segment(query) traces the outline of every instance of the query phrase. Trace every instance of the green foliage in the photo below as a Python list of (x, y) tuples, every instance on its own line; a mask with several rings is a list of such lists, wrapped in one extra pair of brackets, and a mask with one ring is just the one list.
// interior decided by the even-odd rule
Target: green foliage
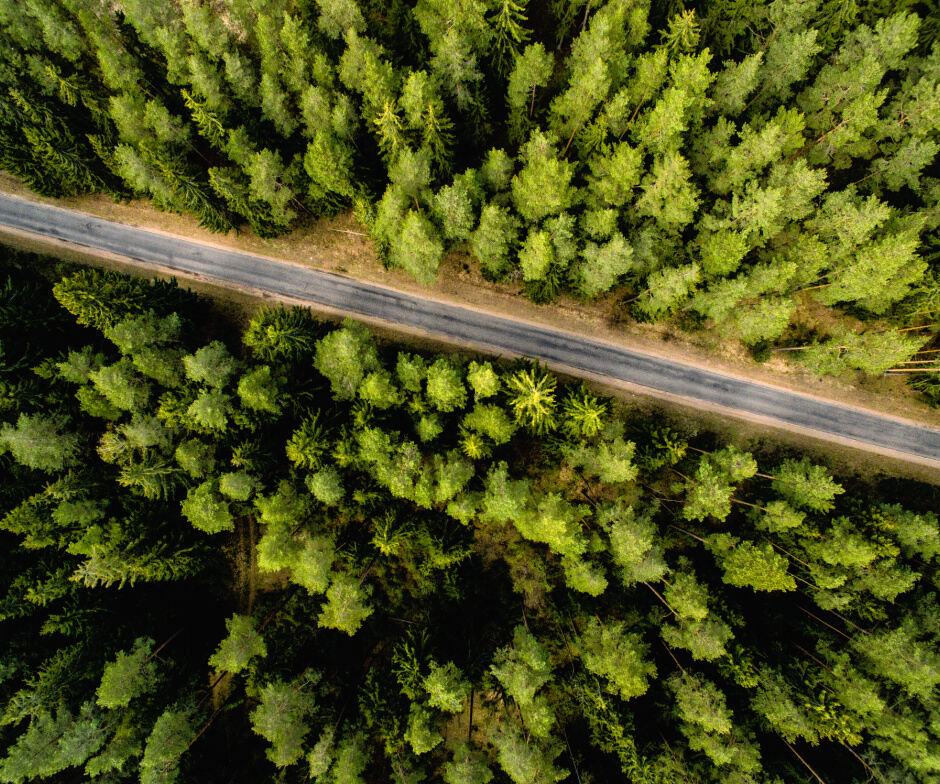
[[(608, 401), (541, 371), (411, 354), (389, 359), (362, 327), (329, 330), (300, 309), (265, 308), (252, 315), (241, 346), (200, 337), (223, 335), (176, 285), (84, 269), (53, 284), (18, 282), (34, 265), (17, 259), (10, 286), (0, 286), (2, 449), (0, 592), (0, 778), (10, 781), (206, 781), (236, 773), (247, 780), (478, 780), (547, 781), (782, 781), (810, 774), (830, 783), (864, 775), (883, 782), (932, 781), (937, 777), (937, 496), (927, 485), (838, 479), (803, 457), (754, 456), (617, 413)], [(635, 317), (703, 328), (762, 352), (779, 347), (814, 372), (879, 374), (927, 349), (936, 308), (937, 4), (716, 2), (685, 9), (631, 2), (359, 1), (104, 4), (0, 2), (0, 167), (42, 194), (140, 195), (222, 232), (238, 223), (267, 238), (354, 205), (383, 258), (427, 284), (467, 246), (487, 276), (544, 303), (565, 293), (627, 305)], [(405, 629), (413, 645), (409, 680), (389, 663)], [(239, 675), (207, 682), (206, 662)], [(221, 647), (216, 633), (236, 605)]]
[(539, 368), (530, 368), (517, 371), (505, 379), (509, 401), (517, 422), (537, 433), (543, 433), (555, 427), (555, 389), (556, 383), (555, 378), (546, 371)]
[(370, 592), (368, 586), (364, 586), (358, 581), (349, 575), (340, 575), (333, 580), (326, 592), (327, 599), (317, 619), (319, 625), (324, 628), (334, 629), (353, 635), (372, 612), (372, 607), (367, 604)]
[(649, 651), (639, 634), (626, 634), (624, 624), (603, 624), (595, 618), (588, 618), (580, 636), (579, 643), (580, 657), (586, 669), (591, 673), (607, 681), (611, 690), (625, 701), (643, 694), (649, 689), (649, 679), (656, 676), (656, 666), (645, 658)]
[(750, 587), (756, 590), (773, 591), (796, 590), (796, 583), (793, 577), (787, 573), (789, 562), (782, 554), (775, 552), (770, 543), (757, 543), (745, 540), (741, 541), (727, 534), (718, 534), (711, 537), (709, 546), (724, 570), (723, 580), (727, 583), (739, 587)]
[(217, 649), (208, 660), (208, 664), (216, 669), (236, 674), (248, 667), (254, 658), (267, 656), (267, 648), (263, 637), (255, 628), (251, 616), (236, 614), (226, 620), (227, 635), (220, 643)]
[(146, 740), (143, 754), (140, 760), (140, 776), (141, 784), (156, 784), (163, 781), (172, 784), (179, 778), (179, 760), (188, 748), (195, 735), (194, 714), (191, 709), (176, 709), (168, 708), (159, 716)]
[(834, 481), (825, 467), (812, 464), (806, 457), (799, 461), (787, 460), (775, 469), (773, 483), (775, 491), (794, 506), (820, 512), (826, 512), (833, 508), (833, 498), (845, 492), (843, 487)]
[(314, 696), (307, 691), (312, 676), (306, 673), (297, 681), (287, 682), (276, 679), (259, 688), (258, 705), (250, 714), (252, 730), (271, 744), (265, 753), (276, 767), (285, 767), (298, 761), (304, 755), (303, 742), (310, 729), (307, 721), (315, 707)]
[(514, 247), (518, 237), (519, 222), (508, 209), (497, 204), (487, 203), (482, 207), (478, 224), (469, 237), (470, 250), (480, 262), (484, 274), (492, 279), (498, 279), (508, 272), (511, 262), (511, 252)]
[(267, 365), (262, 365), (242, 376), (238, 383), (237, 392), (242, 405), (253, 410), (276, 415), (281, 412), (281, 406), (277, 380), (273, 377), (271, 368)]
[(392, 241), (389, 254), (391, 264), (402, 268), (424, 285), (430, 285), (436, 278), (437, 270), (444, 253), (444, 246), (434, 225), (418, 211), (410, 210), (402, 222), (400, 229)]
[(428, 704), (433, 708), (450, 713), (459, 713), (470, 694), (471, 685), (469, 681), (463, 679), (462, 674), (453, 662), (448, 662), (443, 665), (433, 663), (423, 685), (428, 695)]
[(104, 709), (126, 708), (134, 699), (146, 694), (155, 688), (157, 681), (157, 669), (152, 659), (153, 640), (144, 638), (135, 639), (134, 647), (130, 652), (120, 651), (114, 661), (105, 665), (96, 695), (96, 703)]
[(207, 533), (217, 533), (234, 530), (234, 519), (228, 504), (218, 493), (216, 481), (210, 479), (189, 490), (181, 508), (182, 513), (194, 527)]
[(513, 178), (511, 184), (513, 204), (524, 220), (534, 223), (546, 217), (559, 214), (574, 203), (575, 195), (571, 182), (574, 173), (571, 164), (559, 158), (555, 139), (538, 131), (534, 131), (520, 153), (525, 164)]
[(463, 407), (466, 400), (466, 389), (463, 383), (461, 370), (451, 362), (443, 358), (439, 358), (427, 369), (426, 382), (426, 396), (433, 407), (442, 412), (450, 412)]
[(355, 396), (359, 386), (366, 374), (378, 368), (377, 352), (371, 337), (364, 328), (348, 320), (342, 329), (331, 332), (317, 342), (314, 365), (319, 372), (329, 380), (334, 395), (343, 400), (350, 400)]
[(0, 449), (10, 452), (14, 459), (21, 464), (33, 469), (55, 472), (74, 464), (78, 458), (79, 439), (76, 434), (64, 432), (61, 423), (52, 418), (40, 415), (19, 414), (15, 427), (5, 421), (0, 428)]
[(537, 737), (546, 737), (555, 721), (555, 716), (545, 695), (539, 691), (550, 681), (551, 667), (548, 653), (538, 640), (522, 627), (515, 627), (512, 645), (499, 649), (494, 657), (490, 670), (507, 695), (515, 701), (521, 713), (526, 729)]

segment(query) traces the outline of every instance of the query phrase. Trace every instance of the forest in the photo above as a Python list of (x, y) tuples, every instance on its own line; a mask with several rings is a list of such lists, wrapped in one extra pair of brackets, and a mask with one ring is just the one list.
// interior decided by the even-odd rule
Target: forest
[(415, 350), (375, 338), (362, 324), (316, 321), (307, 310), (259, 307), (237, 324), (210, 315), (210, 304), (171, 281), (139, 279), (3, 251), (0, 305), (0, 783), (186, 784), (198, 782), (536, 784), (553, 782), (905, 784), (940, 781), (940, 523), (940, 488), (889, 477), (877, 482), (841, 475), (797, 452), (765, 443), (751, 453), (691, 426), (648, 417), (534, 364)]
[(562, 292), (588, 301), (611, 291), (621, 311), (637, 321), (672, 321), (687, 330), (711, 330), (765, 358), (775, 351), (813, 372), (831, 374), (901, 373), (935, 402), (940, 401), (936, 356), (939, 303), (940, 6), (933, 0), (558, 0), (125, 0), (0, 0), (0, 165), (40, 193), (55, 196), (102, 192), (119, 199), (145, 195), (162, 209), (195, 214), (206, 227), (275, 236), (311, 218), (352, 208), (387, 263), (430, 285), (450, 250), (469, 253), (480, 276), (510, 283), (537, 302), (552, 302)]

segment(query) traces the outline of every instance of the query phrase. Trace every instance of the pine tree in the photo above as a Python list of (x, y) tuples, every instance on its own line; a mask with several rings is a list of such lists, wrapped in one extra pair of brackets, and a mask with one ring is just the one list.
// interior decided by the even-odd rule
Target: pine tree
[(433, 708), (450, 713), (458, 713), (463, 710), (463, 705), (470, 695), (471, 687), (470, 682), (464, 679), (463, 675), (452, 661), (439, 666), (436, 662), (431, 665), (429, 673), (424, 680), (423, 686), (428, 695), (428, 704)]
[(444, 764), (442, 775), (445, 784), (489, 784), (493, 777), (493, 773), (489, 768), (486, 758), (482, 753), (472, 750), (469, 744), (462, 742), (453, 746), (451, 759)]
[(365, 376), (358, 390), (358, 396), (369, 405), (381, 410), (388, 409), (400, 405), (402, 401), (402, 396), (393, 381), (390, 372), (383, 370), (372, 372)]
[(651, 274), (647, 279), (647, 291), (640, 298), (635, 307), (642, 313), (654, 318), (674, 308), (687, 298), (699, 281), (701, 274), (700, 266), (696, 262), (679, 267), (664, 267)]
[(845, 492), (844, 488), (834, 480), (825, 467), (812, 464), (807, 457), (800, 460), (786, 460), (773, 471), (773, 490), (796, 507), (818, 512), (827, 512), (833, 508), (835, 497)]
[(340, 575), (334, 578), (326, 592), (327, 599), (317, 619), (319, 627), (334, 629), (353, 635), (374, 610), (367, 602), (371, 591), (369, 586), (364, 586), (351, 576)]
[(261, 365), (242, 376), (237, 385), (237, 392), (242, 405), (252, 410), (277, 415), (281, 410), (281, 404), (279, 398), (279, 379), (273, 377), (270, 365)]
[(534, 740), (527, 740), (514, 724), (503, 728), (491, 739), (496, 749), (499, 764), (514, 784), (553, 784), (566, 778), (568, 774), (567, 770), (555, 767), (554, 762), (561, 752), (563, 747), (556, 743), (541, 744)]
[(255, 356), (265, 362), (295, 362), (305, 357), (312, 355), (315, 348), (316, 326), (308, 310), (300, 308), (265, 307), (258, 310), (252, 317), (243, 335), (242, 340)]
[(642, 180), (641, 187), (643, 192), (635, 204), (638, 215), (651, 217), (666, 232), (679, 232), (692, 221), (700, 202), (699, 194), (691, 181), (691, 172), (687, 161), (678, 152), (671, 152), (655, 159), (651, 171)]
[(588, 159), (591, 172), (587, 179), (590, 203), (597, 208), (608, 206), (621, 208), (633, 201), (635, 188), (639, 183), (642, 172), (642, 154), (626, 142), (619, 142), (612, 146), (604, 145)]
[(331, 38), (341, 39), (347, 31), (352, 30), (360, 34), (365, 32), (366, 25), (362, 13), (355, 0), (317, 0), (316, 4), (320, 12), (317, 22), (318, 27)]
[(212, 534), (234, 530), (234, 519), (228, 504), (217, 492), (217, 484), (215, 480), (208, 480), (189, 490), (181, 508), (183, 516), (187, 518), (194, 527), (207, 533)]
[(179, 764), (182, 756), (188, 748), (196, 733), (193, 721), (195, 717), (193, 710), (185, 708), (179, 709), (168, 708), (157, 719), (145, 743), (143, 755), (139, 763), (141, 784), (172, 784), (179, 778)]
[(329, 380), (334, 396), (342, 400), (354, 399), (359, 385), (366, 374), (380, 367), (376, 349), (370, 333), (362, 326), (347, 319), (342, 329), (335, 330), (317, 342), (314, 365), (319, 372)]
[(467, 187), (459, 182), (443, 187), (434, 195), (431, 206), (433, 214), (441, 228), (445, 239), (459, 241), (468, 239), (474, 228), (476, 219), (472, 195)]
[(575, 38), (565, 63), (567, 72), (568, 87), (552, 101), (549, 120), (552, 131), (561, 138), (567, 140), (563, 154), (567, 152), (576, 132), (586, 125), (595, 111), (613, 89), (618, 88), (626, 69), (626, 32), (618, 15), (619, 7), (615, 4), (600, 10), (591, 20), (590, 25)]
[(206, 433), (223, 433), (228, 429), (232, 413), (232, 401), (230, 396), (217, 389), (203, 389), (187, 407), (185, 413), (186, 422), (194, 429)]
[(757, 543), (746, 540), (742, 541), (727, 534), (716, 534), (709, 538), (709, 547), (724, 571), (722, 580), (731, 585), (765, 591), (796, 590), (796, 583), (793, 577), (787, 573), (789, 563), (786, 557), (775, 551), (769, 542)]
[(216, 669), (236, 674), (248, 667), (253, 658), (267, 656), (267, 650), (264, 639), (256, 629), (250, 616), (235, 614), (226, 620), (227, 636), (220, 643), (218, 648), (209, 659), (208, 664)]
[(389, 259), (392, 265), (400, 267), (425, 286), (431, 285), (436, 278), (439, 264), (444, 254), (444, 246), (435, 227), (419, 210), (409, 210), (401, 224), (400, 230), (392, 242), (389, 252)]
[(643, 694), (649, 689), (649, 679), (656, 676), (656, 666), (650, 661), (644, 660), (649, 650), (638, 633), (625, 633), (625, 625), (621, 623), (604, 624), (592, 617), (587, 619), (578, 641), (579, 654), (586, 669), (593, 674), (606, 680), (611, 690), (626, 701)]
[(125, 708), (134, 700), (154, 690), (158, 681), (157, 669), (153, 660), (153, 640), (148, 638), (138, 638), (130, 652), (120, 651), (114, 660), (105, 665), (96, 694), (96, 704), (107, 709)]
[(625, 507), (619, 502), (599, 507), (596, 517), (605, 528), (613, 561), (620, 570), (620, 577), (623, 584), (628, 587), (638, 582), (656, 581), (662, 578), (668, 569), (663, 558), (662, 547), (658, 540), (658, 530), (649, 515), (635, 512), (633, 507)]
[(496, 280), (505, 275), (510, 267), (510, 256), (518, 237), (519, 220), (506, 208), (493, 203), (486, 203), (481, 210), (478, 225), (470, 236), (469, 241), (471, 252), (480, 261), (484, 276)]
[(551, 232), (533, 229), (529, 233), (520, 249), (518, 259), (524, 281), (535, 282), (543, 280), (548, 276), (550, 270), (555, 263), (555, 255)]
[(5, 451), (9, 451), (17, 462), (30, 468), (50, 472), (59, 471), (76, 463), (78, 459), (80, 442), (77, 434), (64, 431), (64, 422), (39, 414), (20, 414), (15, 426), (5, 422), (0, 429), (0, 447)]
[(513, 202), (519, 214), (526, 220), (534, 223), (546, 217), (562, 212), (574, 203), (576, 193), (571, 183), (574, 172), (573, 166), (558, 157), (554, 138), (535, 130), (521, 152), (525, 165), (513, 178), (511, 185)]
[(547, 736), (555, 720), (555, 716), (545, 695), (539, 691), (550, 681), (551, 666), (547, 651), (536, 638), (521, 626), (514, 628), (512, 645), (497, 650), (489, 670), (505, 691), (515, 702), (521, 712), (526, 729), (537, 737), (543, 738)]
[(576, 291), (586, 299), (591, 299), (612, 288), (621, 277), (629, 273), (633, 265), (633, 249), (618, 231), (603, 245), (587, 242), (583, 252), (583, 260), (569, 271), (569, 276)]
[(531, 368), (517, 371), (505, 380), (509, 404), (513, 411), (516, 421), (536, 433), (543, 433), (555, 428), (555, 410), (556, 406), (555, 393), (556, 380), (554, 376), (538, 368)]
[(438, 410), (446, 413), (464, 407), (466, 400), (466, 389), (463, 383), (461, 370), (451, 362), (443, 358), (439, 358), (427, 369), (426, 395), (429, 402)]
[(312, 198), (317, 201), (337, 197), (343, 200), (351, 199), (357, 190), (353, 177), (354, 159), (353, 149), (347, 142), (319, 127), (314, 133), (303, 159), (304, 169), (310, 179), (308, 190)]
[(311, 731), (308, 721), (315, 707), (314, 696), (307, 691), (317, 678), (306, 673), (292, 683), (275, 678), (259, 689), (259, 704), (250, 714), (252, 730), (270, 743), (266, 753), (268, 759), (278, 767), (285, 767), (294, 764), (304, 755), (303, 745), (305, 737)]

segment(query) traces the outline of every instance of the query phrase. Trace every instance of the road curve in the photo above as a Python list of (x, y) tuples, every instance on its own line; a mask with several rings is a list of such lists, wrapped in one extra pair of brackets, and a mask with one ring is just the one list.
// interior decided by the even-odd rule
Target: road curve
[(785, 428), (812, 431), (817, 437), (913, 458), (915, 462), (940, 467), (940, 431), (902, 419), (731, 376), (559, 330), (456, 306), (330, 273), (243, 252), (233, 251), (0, 194), (0, 225), (102, 251), (180, 272), (272, 293), (364, 317), (381, 320), (488, 351), (527, 356), (573, 372), (645, 388), (651, 395), (676, 399)]

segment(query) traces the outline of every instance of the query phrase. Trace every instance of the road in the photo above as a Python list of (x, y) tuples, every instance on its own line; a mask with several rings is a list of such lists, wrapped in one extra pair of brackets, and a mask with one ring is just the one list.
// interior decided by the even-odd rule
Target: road
[(940, 431), (906, 420), (718, 372), (555, 329), (458, 306), (294, 264), (187, 240), (0, 194), (0, 225), (106, 252), (144, 263), (227, 284), (264, 291), (393, 325), (490, 352), (527, 356), (571, 373), (641, 388), (649, 394), (787, 429), (802, 431), (823, 439), (908, 458), (912, 461), (940, 468)]

